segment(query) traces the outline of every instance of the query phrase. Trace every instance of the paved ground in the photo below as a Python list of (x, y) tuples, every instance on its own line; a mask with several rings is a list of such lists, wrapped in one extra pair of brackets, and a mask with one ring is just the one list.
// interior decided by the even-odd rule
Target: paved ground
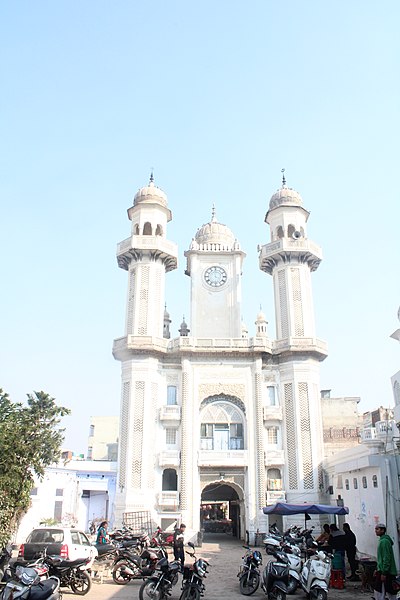
[[(222, 535), (210, 535), (205, 538), (202, 548), (196, 549), (196, 554), (209, 560), (211, 566), (206, 581), (206, 591), (204, 599), (233, 600), (242, 600), (246, 597), (240, 594), (237, 574), (243, 553), (243, 548), (239, 542), (230, 537)], [(142, 580), (134, 581), (124, 586), (120, 586), (113, 583), (112, 579), (107, 579), (102, 583), (94, 582), (91, 590), (86, 597), (87, 600), (137, 600)], [(373, 594), (361, 591), (361, 583), (347, 582), (344, 590), (329, 589), (329, 600), (351, 600), (355, 598), (369, 600)], [(176, 600), (180, 597), (180, 579), (172, 593), (171, 599)], [(295, 595), (287, 597), (295, 600), (302, 600), (306, 595), (299, 589)], [(266, 598), (264, 593), (260, 587), (251, 598)], [(64, 600), (71, 597), (70, 593), (65, 593)], [(262, 550), (264, 567), (265, 565), (265, 551)]]

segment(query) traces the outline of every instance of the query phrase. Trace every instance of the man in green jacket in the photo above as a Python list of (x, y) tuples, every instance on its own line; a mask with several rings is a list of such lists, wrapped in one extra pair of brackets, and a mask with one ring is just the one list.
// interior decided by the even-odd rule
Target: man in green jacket
[(386, 525), (382, 523), (378, 523), (375, 527), (375, 532), (379, 539), (377, 550), (377, 569), (375, 573), (374, 592), (374, 596), (376, 600), (380, 600), (385, 598), (385, 590), (389, 599), (390, 600), (396, 600), (396, 593), (393, 586), (393, 582), (397, 573), (394, 557), (393, 548), (393, 541), (386, 533)]

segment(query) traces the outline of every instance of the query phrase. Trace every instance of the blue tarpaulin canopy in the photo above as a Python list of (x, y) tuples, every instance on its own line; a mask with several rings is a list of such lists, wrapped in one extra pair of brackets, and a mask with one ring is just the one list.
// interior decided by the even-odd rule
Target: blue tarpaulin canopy
[(312, 514), (329, 514), (344, 515), (350, 513), (347, 507), (316, 504), (288, 504), (281, 502), (263, 508), (264, 514), (292, 515), (299, 514), (303, 514), (307, 515)]

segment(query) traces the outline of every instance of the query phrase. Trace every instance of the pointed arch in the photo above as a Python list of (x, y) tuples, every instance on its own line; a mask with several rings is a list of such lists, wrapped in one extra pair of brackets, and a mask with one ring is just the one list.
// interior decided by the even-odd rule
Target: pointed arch
[(143, 235), (152, 235), (152, 226), (150, 222), (146, 222), (144, 225), (143, 230)]

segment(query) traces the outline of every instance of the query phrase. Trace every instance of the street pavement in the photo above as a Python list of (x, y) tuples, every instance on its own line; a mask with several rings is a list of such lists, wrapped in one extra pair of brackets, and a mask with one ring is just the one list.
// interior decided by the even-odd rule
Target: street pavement
[[(202, 547), (196, 549), (196, 556), (205, 558), (210, 562), (209, 573), (205, 581), (206, 588), (204, 599), (233, 600), (243, 600), (244, 596), (240, 594), (239, 585), (237, 575), (244, 550), (238, 540), (226, 535), (206, 534)], [(101, 584), (94, 580), (91, 591), (86, 595), (86, 600), (137, 600), (142, 580), (133, 581), (123, 586), (115, 584), (111, 578), (105, 578)], [(355, 598), (370, 600), (372, 593), (361, 590), (361, 582), (346, 582), (345, 589), (329, 589), (328, 600), (351, 600)], [(180, 595), (180, 579), (173, 589), (171, 599), (178, 600)], [(297, 590), (296, 594), (288, 597), (294, 600), (301, 600), (306, 597), (303, 591)], [(260, 587), (252, 596), (252, 598), (267, 598)], [(267, 561), (267, 556), (264, 550), (260, 548), (263, 556), (263, 569)], [(65, 590), (64, 600), (70, 594)]]

